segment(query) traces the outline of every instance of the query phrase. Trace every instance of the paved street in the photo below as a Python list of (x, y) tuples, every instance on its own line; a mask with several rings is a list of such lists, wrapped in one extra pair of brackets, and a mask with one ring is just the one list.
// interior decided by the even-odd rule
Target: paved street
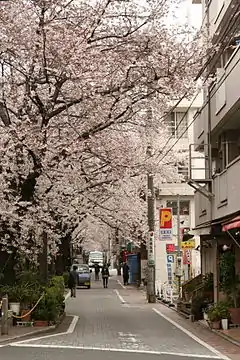
[(71, 323), (67, 331), (57, 334), (46, 335), (33, 339), (17, 342), (5, 347), (0, 347), (0, 358), (6, 360), (22, 359), (27, 360), (41, 359), (48, 360), (64, 360), (68, 358), (72, 360), (91, 360), (96, 357), (100, 360), (114, 357), (118, 360), (148, 360), (157, 358), (161, 360), (181, 360), (185, 358), (198, 359), (227, 359), (196, 337), (173, 322), (168, 320), (162, 313), (158, 313), (158, 307), (155, 312), (150, 304), (146, 304), (143, 295), (134, 298), (134, 291), (124, 289), (112, 278), (108, 289), (103, 289), (101, 283), (93, 283), (92, 290), (84, 289), (78, 290), (76, 299), (69, 299), (67, 303), (67, 313), (72, 316)]

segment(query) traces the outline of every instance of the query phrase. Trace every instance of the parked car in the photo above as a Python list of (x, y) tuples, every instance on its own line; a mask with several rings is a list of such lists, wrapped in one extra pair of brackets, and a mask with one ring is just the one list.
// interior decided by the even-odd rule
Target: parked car
[(77, 287), (79, 287), (83, 286), (88, 288), (89, 290), (91, 287), (91, 273), (92, 271), (87, 264), (73, 264), (72, 267), (73, 269), (73, 266), (77, 266), (78, 280)]

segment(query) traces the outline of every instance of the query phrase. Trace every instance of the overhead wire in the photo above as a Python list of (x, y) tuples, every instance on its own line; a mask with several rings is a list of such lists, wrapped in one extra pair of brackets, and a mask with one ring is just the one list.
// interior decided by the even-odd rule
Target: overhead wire
[[(192, 105), (201, 91), (197, 92), (190, 104), (184, 113), (183, 117), (182, 117), (177, 126), (174, 131), (177, 131), (181, 125), (186, 116), (187, 116), (188, 112), (192, 106)], [(166, 156), (178, 142), (183, 136), (194, 122), (196, 118), (194, 118), (194, 119), (187, 127), (183, 133), (179, 137), (176, 141), (164, 155), (164, 157), (160, 159), (158, 163), (162, 161)], [(218, 84), (218, 86), (215, 90), (211, 95), (209, 99), (210, 100), (215, 93), (222, 84), (224, 80), (228, 77), (239, 61), (239, 59), (237, 62), (231, 70), (228, 75), (224, 76)], [(162, 152), (173, 138), (174, 138), (175, 134), (172, 134), (159, 152), (160, 155), (162, 155)], [(237, 19), (236, 19), (232, 25), (230, 29), (231, 30), (233, 30), (232, 34), (238, 27), (239, 25), (239, 22), (236, 23)], [(220, 54), (220, 55), (225, 51), (232, 39), (230, 39), (226, 45), (222, 50)], [(228, 27), (225, 31), (225, 33), (230, 31)], [(235, 12), (234, 14), (238, 12), (238, 8), (240, 8), (240, 5)], [(236, 24), (236, 26), (232, 29), (233, 25), (234, 25)], [(206, 105), (206, 104), (202, 107), (203, 109)], [(216, 62), (213, 64), (216, 64), (217, 60)]]

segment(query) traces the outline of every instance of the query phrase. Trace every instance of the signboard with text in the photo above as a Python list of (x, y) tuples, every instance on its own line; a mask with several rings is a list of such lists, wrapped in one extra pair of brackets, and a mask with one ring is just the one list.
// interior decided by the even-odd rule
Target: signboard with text
[(149, 265), (154, 265), (154, 233), (152, 230), (149, 234), (148, 245), (148, 259)]
[(184, 250), (183, 251), (183, 264), (186, 265), (191, 265), (192, 260), (191, 257), (191, 251), (190, 249), (186, 249)]
[(176, 250), (175, 244), (166, 244), (166, 251), (167, 255), (169, 253), (174, 253)]
[(172, 208), (161, 208), (159, 214), (160, 233), (159, 235), (160, 239), (160, 240), (167, 241), (172, 240)]
[(188, 240), (190, 241), (181, 242), (181, 248), (184, 249), (194, 249), (195, 247), (195, 240)]

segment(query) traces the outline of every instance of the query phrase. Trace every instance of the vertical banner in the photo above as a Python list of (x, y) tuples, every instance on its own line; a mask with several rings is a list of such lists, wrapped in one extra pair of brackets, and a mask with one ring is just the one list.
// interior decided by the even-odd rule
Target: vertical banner
[(154, 232), (152, 231), (151, 230), (149, 234), (148, 245), (148, 261), (149, 265), (154, 265), (155, 262), (154, 257)]
[(159, 214), (160, 231), (159, 236), (160, 240), (165, 241), (173, 240), (172, 239), (172, 208), (161, 208)]
[(189, 249), (183, 249), (183, 264), (186, 265), (191, 265), (192, 261), (191, 256), (191, 250)]

